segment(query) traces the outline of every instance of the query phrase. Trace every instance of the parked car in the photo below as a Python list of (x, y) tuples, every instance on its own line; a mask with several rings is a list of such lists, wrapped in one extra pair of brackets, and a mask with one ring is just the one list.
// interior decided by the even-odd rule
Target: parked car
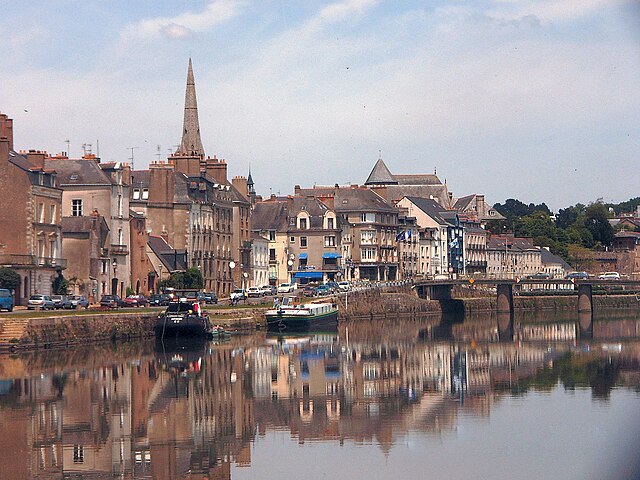
[(530, 275), (529, 274), (526, 278), (528, 279), (537, 280), (547, 280), (551, 278), (552, 277), (548, 274), (543, 272), (538, 272), (538, 273)]
[(123, 299), (123, 301), (127, 306), (134, 307), (141, 307), (148, 306), (149, 302), (143, 295), (130, 295)]
[(171, 296), (167, 294), (152, 294), (149, 300), (150, 305), (153, 306), (168, 306), (171, 300)]
[(621, 277), (619, 273), (617, 272), (606, 272), (598, 276), (599, 279), (606, 280), (619, 280)]
[(577, 279), (575, 280), (582, 279), (589, 279), (589, 275), (588, 273), (583, 271), (578, 271), (580, 272), (572, 272), (566, 275), (565, 278), (568, 279)]
[(340, 281), (342, 282), (338, 282), (339, 288), (340, 290), (345, 292), (351, 290), (351, 286), (350, 282), (346, 281)]
[[(86, 298), (85, 296), (78, 295), (74, 295), (67, 299), (69, 300), (71, 305), (69, 308), (77, 309), (78, 308), (85, 308), (85, 309), (89, 308), (89, 302)], [(67, 308), (66, 303), (64, 307), (65, 308)]]
[(339, 285), (337, 282), (333, 281), (330, 281), (325, 284), (330, 288), (331, 292), (331, 293), (335, 293), (339, 291), (340, 290)]
[(14, 300), (10, 290), (6, 289), (0, 289), (0, 309), (4, 309), (9, 311), (9, 312), (13, 311), (14, 305)]
[(303, 295), (307, 297), (313, 297), (317, 295), (317, 291), (315, 286), (313, 285), (307, 285), (303, 290)]
[(331, 294), (331, 289), (328, 285), (324, 284), (316, 287), (316, 292), (318, 296), (323, 296)]
[(295, 289), (294, 285), (290, 283), (282, 283), (278, 286), (277, 291), (277, 293), (293, 293)]
[(230, 295), (230, 299), (232, 303), (237, 303), (237, 302), (242, 300), (242, 301), (246, 300), (247, 296), (247, 292), (243, 289), (235, 289)]
[(263, 296), (263, 294), (260, 288), (253, 286), (255, 287), (249, 287), (247, 291), (247, 296), (250, 297), (255, 297), (255, 298)]
[(122, 307), (126, 306), (125, 302), (117, 295), (105, 295), (101, 298), (100, 305), (102, 307), (111, 308), (115, 308)]
[(269, 285), (265, 285), (261, 287), (259, 287), (261, 290), (264, 296), (276, 295), (277, 293), (277, 288), (274, 286)]
[(63, 305), (66, 300), (66, 296), (62, 295), (51, 295), (51, 297), (50, 297), (54, 304), (54, 308), (57, 309), (62, 309)]
[(198, 295), (198, 301), (199, 301), (204, 304), (217, 304), (218, 302), (218, 298), (216, 294), (212, 292), (200, 292)]
[(39, 308), (43, 310), (53, 310), (55, 307), (53, 302), (49, 296), (40, 294), (35, 294), (30, 297), (27, 305), (28, 309), (34, 309)]

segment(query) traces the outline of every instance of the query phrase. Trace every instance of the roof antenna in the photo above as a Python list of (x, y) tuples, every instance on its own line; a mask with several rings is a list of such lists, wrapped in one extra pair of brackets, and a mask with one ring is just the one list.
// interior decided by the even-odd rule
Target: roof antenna
[(437, 167), (434, 166), (434, 175), (437, 175)]
[(379, 160), (382, 160), (381, 151), (380, 149), (379, 152)]
[(125, 147), (129, 150), (131, 150), (131, 156), (129, 159), (131, 162), (131, 170), (134, 170), (134, 150), (140, 148), (138, 147)]
[(162, 160), (161, 159), (161, 146), (159, 143), (157, 146), (157, 154), (156, 154), (158, 158), (158, 161)]

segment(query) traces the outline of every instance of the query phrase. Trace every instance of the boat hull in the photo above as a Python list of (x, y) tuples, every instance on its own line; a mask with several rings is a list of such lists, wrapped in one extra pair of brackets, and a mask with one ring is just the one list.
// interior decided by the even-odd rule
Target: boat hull
[(190, 315), (179, 315), (161, 314), (157, 319), (154, 328), (156, 338), (179, 337), (211, 337), (211, 328), (208, 317), (204, 316)]
[(277, 332), (301, 332), (329, 330), (336, 330), (338, 323), (338, 310), (322, 315), (304, 315), (306, 316), (288, 314), (287, 312), (273, 313), (265, 313), (268, 331)]

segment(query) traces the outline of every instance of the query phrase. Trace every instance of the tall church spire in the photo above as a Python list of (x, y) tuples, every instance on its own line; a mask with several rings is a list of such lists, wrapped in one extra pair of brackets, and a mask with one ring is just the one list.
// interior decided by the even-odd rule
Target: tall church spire
[(194, 78), (191, 58), (189, 58), (185, 99), (185, 104), (183, 128), (181, 144), (175, 155), (194, 156), (200, 156), (204, 157), (204, 151), (201, 140), (199, 124), (197, 104)]

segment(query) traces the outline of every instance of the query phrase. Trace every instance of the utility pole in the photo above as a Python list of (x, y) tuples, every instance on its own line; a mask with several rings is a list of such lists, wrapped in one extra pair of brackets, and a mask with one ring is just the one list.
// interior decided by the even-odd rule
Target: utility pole
[(134, 170), (134, 150), (140, 148), (138, 147), (127, 147), (128, 150), (131, 150), (131, 156), (129, 159), (131, 162), (131, 170)]

